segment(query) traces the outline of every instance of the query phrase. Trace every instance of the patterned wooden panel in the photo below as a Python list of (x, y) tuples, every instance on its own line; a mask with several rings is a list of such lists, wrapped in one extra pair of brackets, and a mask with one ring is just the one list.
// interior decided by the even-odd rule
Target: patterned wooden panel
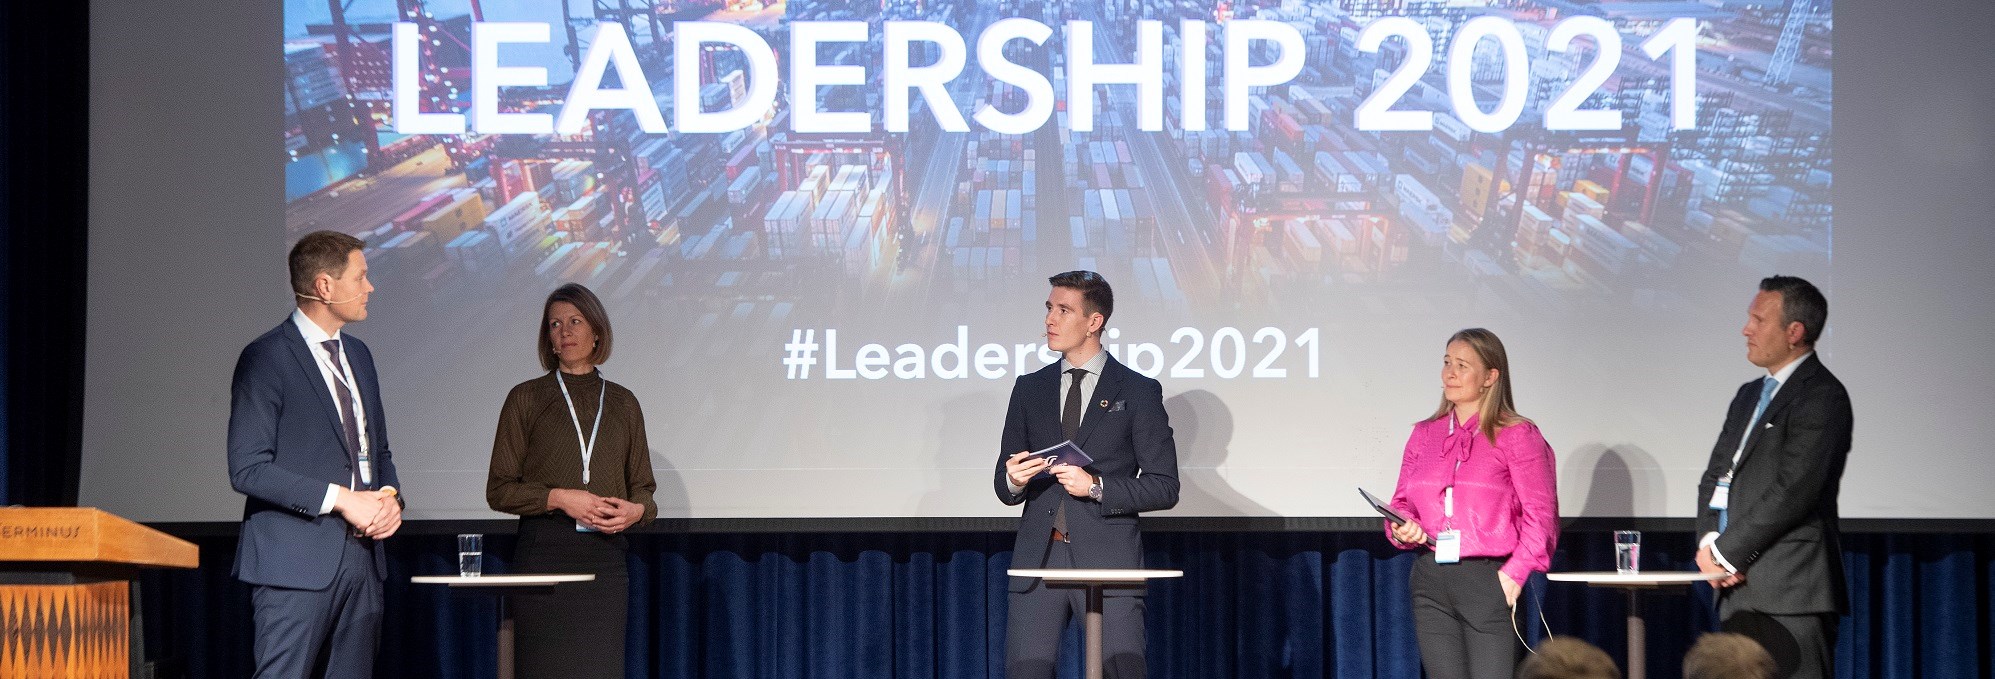
[(129, 673), (129, 583), (124, 581), (76, 585), (0, 585), (0, 677), (11, 679), (98, 678), (127, 677)]

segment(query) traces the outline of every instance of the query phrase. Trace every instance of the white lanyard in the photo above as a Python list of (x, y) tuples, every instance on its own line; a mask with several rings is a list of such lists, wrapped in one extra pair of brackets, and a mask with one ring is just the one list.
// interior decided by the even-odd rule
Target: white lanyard
[[(1451, 528), (1454, 505), (1454, 488), (1460, 468), (1465, 460), (1464, 456), (1456, 459), (1448, 483), (1444, 488), (1444, 528)], [(1448, 416), (1449, 430), (1447, 435), (1451, 438), (1455, 433), (1455, 425), (1453, 413)], [(1473, 437), (1467, 444), (1472, 453)]]
[[(362, 414), (359, 391), (353, 387), (356, 380), (349, 380), (350, 370), (349, 363), (343, 355), (344, 344), (342, 340), (338, 345), (343, 357), (337, 364), (332, 362), (330, 352), (320, 351), (312, 351), (317, 363), (326, 369), (341, 386), (346, 387), (352, 398), (345, 407), (353, 411), (356, 416), (355, 420), (358, 425)], [(363, 428), (359, 433), (361, 448), (355, 453), (361, 467), (357, 470), (359, 484), (371, 484), (370, 462), (364, 427)], [(332, 395), (337, 398), (337, 390), (334, 388)]]
[[(594, 422), (588, 436), (584, 438), (575, 406), (563, 379), (557, 370), (555, 374), (557, 383), (561, 389), (577, 434), (582, 456), (582, 480), (585, 487), (590, 481), (590, 465), (605, 405), (607, 379), (603, 377), (603, 382), (599, 396), (598, 407)], [(597, 375), (601, 377), (599, 370)]]

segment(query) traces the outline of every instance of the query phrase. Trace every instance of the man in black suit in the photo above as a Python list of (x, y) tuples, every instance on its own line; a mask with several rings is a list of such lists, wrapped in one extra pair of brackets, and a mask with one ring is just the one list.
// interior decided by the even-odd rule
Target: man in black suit
[[(1017, 379), (1010, 399), (994, 481), (996, 496), (1007, 505), (1024, 504), (1011, 563), (1016, 568), (1142, 568), (1142, 552), (1137, 513), (1172, 508), (1179, 499), (1176, 450), (1158, 382), (1131, 370), (1102, 351), (1100, 336), (1114, 306), (1110, 284), (1092, 271), (1074, 271), (1052, 276), (1045, 320), (1047, 346), (1063, 355), (1062, 360)], [(1051, 679), (1061, 639), (1068, 621), (1087, 610), (1081, 589), (1049, 588), (1034, 578), (1010, 578), (1005, 673), (1009, 679)], [(1146, 675), (1143, 602), (1140, 592), (1112, 591), (1104, 600), (1104, 671), (1110, 678), (1141, 679)], [(1068, 439), (1094, 460), (1083, 468), (1029, 457), (1029, 452), (1050, 447)]]
[(1801, 278), (1775, 276), (1762, 280), (1743, 329), (1750, 361), (1769, 375), (1744, 384), (1735, 396), (1699, 488), (1698, 532), (1702, 536), (1696, 562), (1703, 572), (1718, 577), (1718, 611), (1723, 629), (1754, 638), (1774, 656), (1782, 677), (1830, 677), (1838, 618), (1849, 608), (1837, 527), (1839, 483), (1851, 443), (1853, 415), (1847, 390), (1813, 352), (1827, 317), (1827, 302), (1819, 290)]
[(340, 331), (345, 324), (364, 320), (371, 291), (361, 241), (342, 233), (320, 231), (303, 236), (290, 252), (289, 267), (297, 307), (287, 319), (243, 348), (233, 378), (227, 454), (232, 487), (247, 497), (233, 574), (252, 588), (256, 677), (367, 677), (372, 675), (383, 609), (384, 549), (377, 543), (395, 533), (401, 522), (402, 501), (387, 438), (375, 367), (366, 344)]

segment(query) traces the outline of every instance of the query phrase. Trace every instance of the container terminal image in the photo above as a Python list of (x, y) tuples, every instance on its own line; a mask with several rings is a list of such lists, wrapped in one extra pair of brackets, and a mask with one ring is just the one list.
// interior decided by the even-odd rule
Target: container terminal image
[[(1830, 3), (1361, 0), (1257, 2), (1178, 0), (793, 2), (601, 0), (359, 0), (287, 12), (284, 156), (289, 237), (327, 227), (362, 237), (375, 278), (395, 293), (379, 302), (397, 315), (477, 314), (494, 289), (537, 290), (582, 281), (614, 303), (714, 324), (777, 328), (801, 304), (824, 313), (870, 309), (971, 307), (1033, 294), (1045, 272), (1084, 267), (1118, 281), (1123, 296), (1186, 319), (1248, 308), (1374, 310), (1416, 304), (1437, 279), (1473, 289), (1477, 303), (1537, 314), (1615, 303), (1664, 313), (1682, 302), (1664, 283), (1767, 270), (1827, 276), (1831, 234)], [(1136, 17), (1162, 23), (1164, 64), (1183, 61), (1182, 20), (1203, 20), (1213, 36), (1241, 18), (1283, 22), (1305, 37), (1304, 68), (1288, 82), (1250, 92), (1246, 130), (1226, 130), (1220, 87), (1221, 40), (1208, 38), (1204, 129), (1187, 129), (1183, 74), (1165, 68), (1162, 130), (1139, 130), (1131, 85), (1096, 86), (1092, 130), (1076, 130), (1063, 97), (1044, 126), (1025, 134), (942, 130), (917, 96), (908, 133), (800, 133), (792, 130), (793, 93), (787, 84), (755, 124), (726, 134), (645, 133), (628, 111), (596, 111), (575, 135), (399, 135), (393, 132), (391, 31), (398, 20), (419, 27), (424, 110), (468, 111), (471, 28), (475, 21), (546, 21), (553, 38), (503, 58), (547, 68), (549, 86), (501, 89), (503, 112), (555, 111), (599, 24), (620, 24), (647, 72), (698, 71), (701, 110), (729, 109), (748, 93), (743, 55), (726, 45), (704, 45), (695, 64), (672, 64), (675, 21), (733, 22), (782, 47), (794, 21), (867, 21), (870, 42), (821, 45), (818, 63), (867, 66), (868, 84), (818, 88), (819, 110), (869, 111), (880, 125), (883, 21), (939, 21), (970, 35), (1006, 17), (1093, 23), (1096, 64), (1134, 60)], [(1520, 27), (1529, 77), (1521, 122), (1495, 133), (1475, 130), (1448, 109), (1444, 68), (1450, 32), (1473, 18), (1494, 16)], [(1618, 131), (1548, 131), (1542, 112), (1600, 56), (1597, 49), (1546, 50), (1547, 27), (1570, 16), (1598, 16), (1623, 36), (1621, 59), (1584, 105), (1622, 112)], [(1431, 131), (1361, 132), (1353, 113), (1411, 58), (1403, 39), (1361, 49), (1361, 32), (1382, 15), (1412, 19), (1434, 36), (1432, 67), (1398, 97), (1396, 108), (1434, 110)], [(1695, 21), (1695, 124), (1671, 125), (1670, 64), (1640, 53), (1637, 44), (1679, 18)], [(1021, 109), (1024, 91), (969, 67), (946, 86), (960, 108)], [(1004, 55), (1068, 91), (1063, 32), (1041, 44), (1013, 40)], [(1487, 40), (1468, 62), (1483, 107), (1505, 86), (1504, 56)], [(662, 110), (672, 111), (671, 78), (654, 77), (650, 87)], [(1250, 61), (1274, 60), (1272, 43), (1256, 43)], [(911, 63), (934, 62), (936, 51), (916, 43)]]

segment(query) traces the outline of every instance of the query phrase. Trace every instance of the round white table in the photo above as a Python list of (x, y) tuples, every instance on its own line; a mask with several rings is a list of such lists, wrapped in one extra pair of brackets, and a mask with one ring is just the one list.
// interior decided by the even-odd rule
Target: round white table
[(586, 582), (595, 580), (595, 574), (507, 574), (503, 575), (457, 576), (413, 576), (410, 581), (414, 584), (440, 584), (456, 589), (486, 592), (499, 597), (498, 602), (501, 620), (497, 638), (497, 679), (514, 679), (514, 655), (513, 620), (502, 595), (515, 590), (549, 587), (562, 583)]
[(1008, 576), (1038, 578), (1049, 586), (1082, 587), (1086, 589), (1087, 609), (1084, 618), (1084, 675), (1086, 679), (1103, 679), (1102, 639), (1103, 612), (1103, 591), (1107, 588), (1142, 588), (1152, 579), (1183, 577), (1183, 570), (1133, 569), (1008, 569)]
[(1550, 581), (1586, 583), (1590, 586), (1620, 589), (1626, 593), (1627, 656), (1625, 675), (1627, 679), (1646, 679), (1646, 627), (1640, 614), (1639, 595), (1640, 591), (1685, 586), (1698, 582), (1707, 582), (1720, 577), (1693, 571), (1671, 571), (1628, 573), (1609, 571), (1551, 573), (1546, 576)]

